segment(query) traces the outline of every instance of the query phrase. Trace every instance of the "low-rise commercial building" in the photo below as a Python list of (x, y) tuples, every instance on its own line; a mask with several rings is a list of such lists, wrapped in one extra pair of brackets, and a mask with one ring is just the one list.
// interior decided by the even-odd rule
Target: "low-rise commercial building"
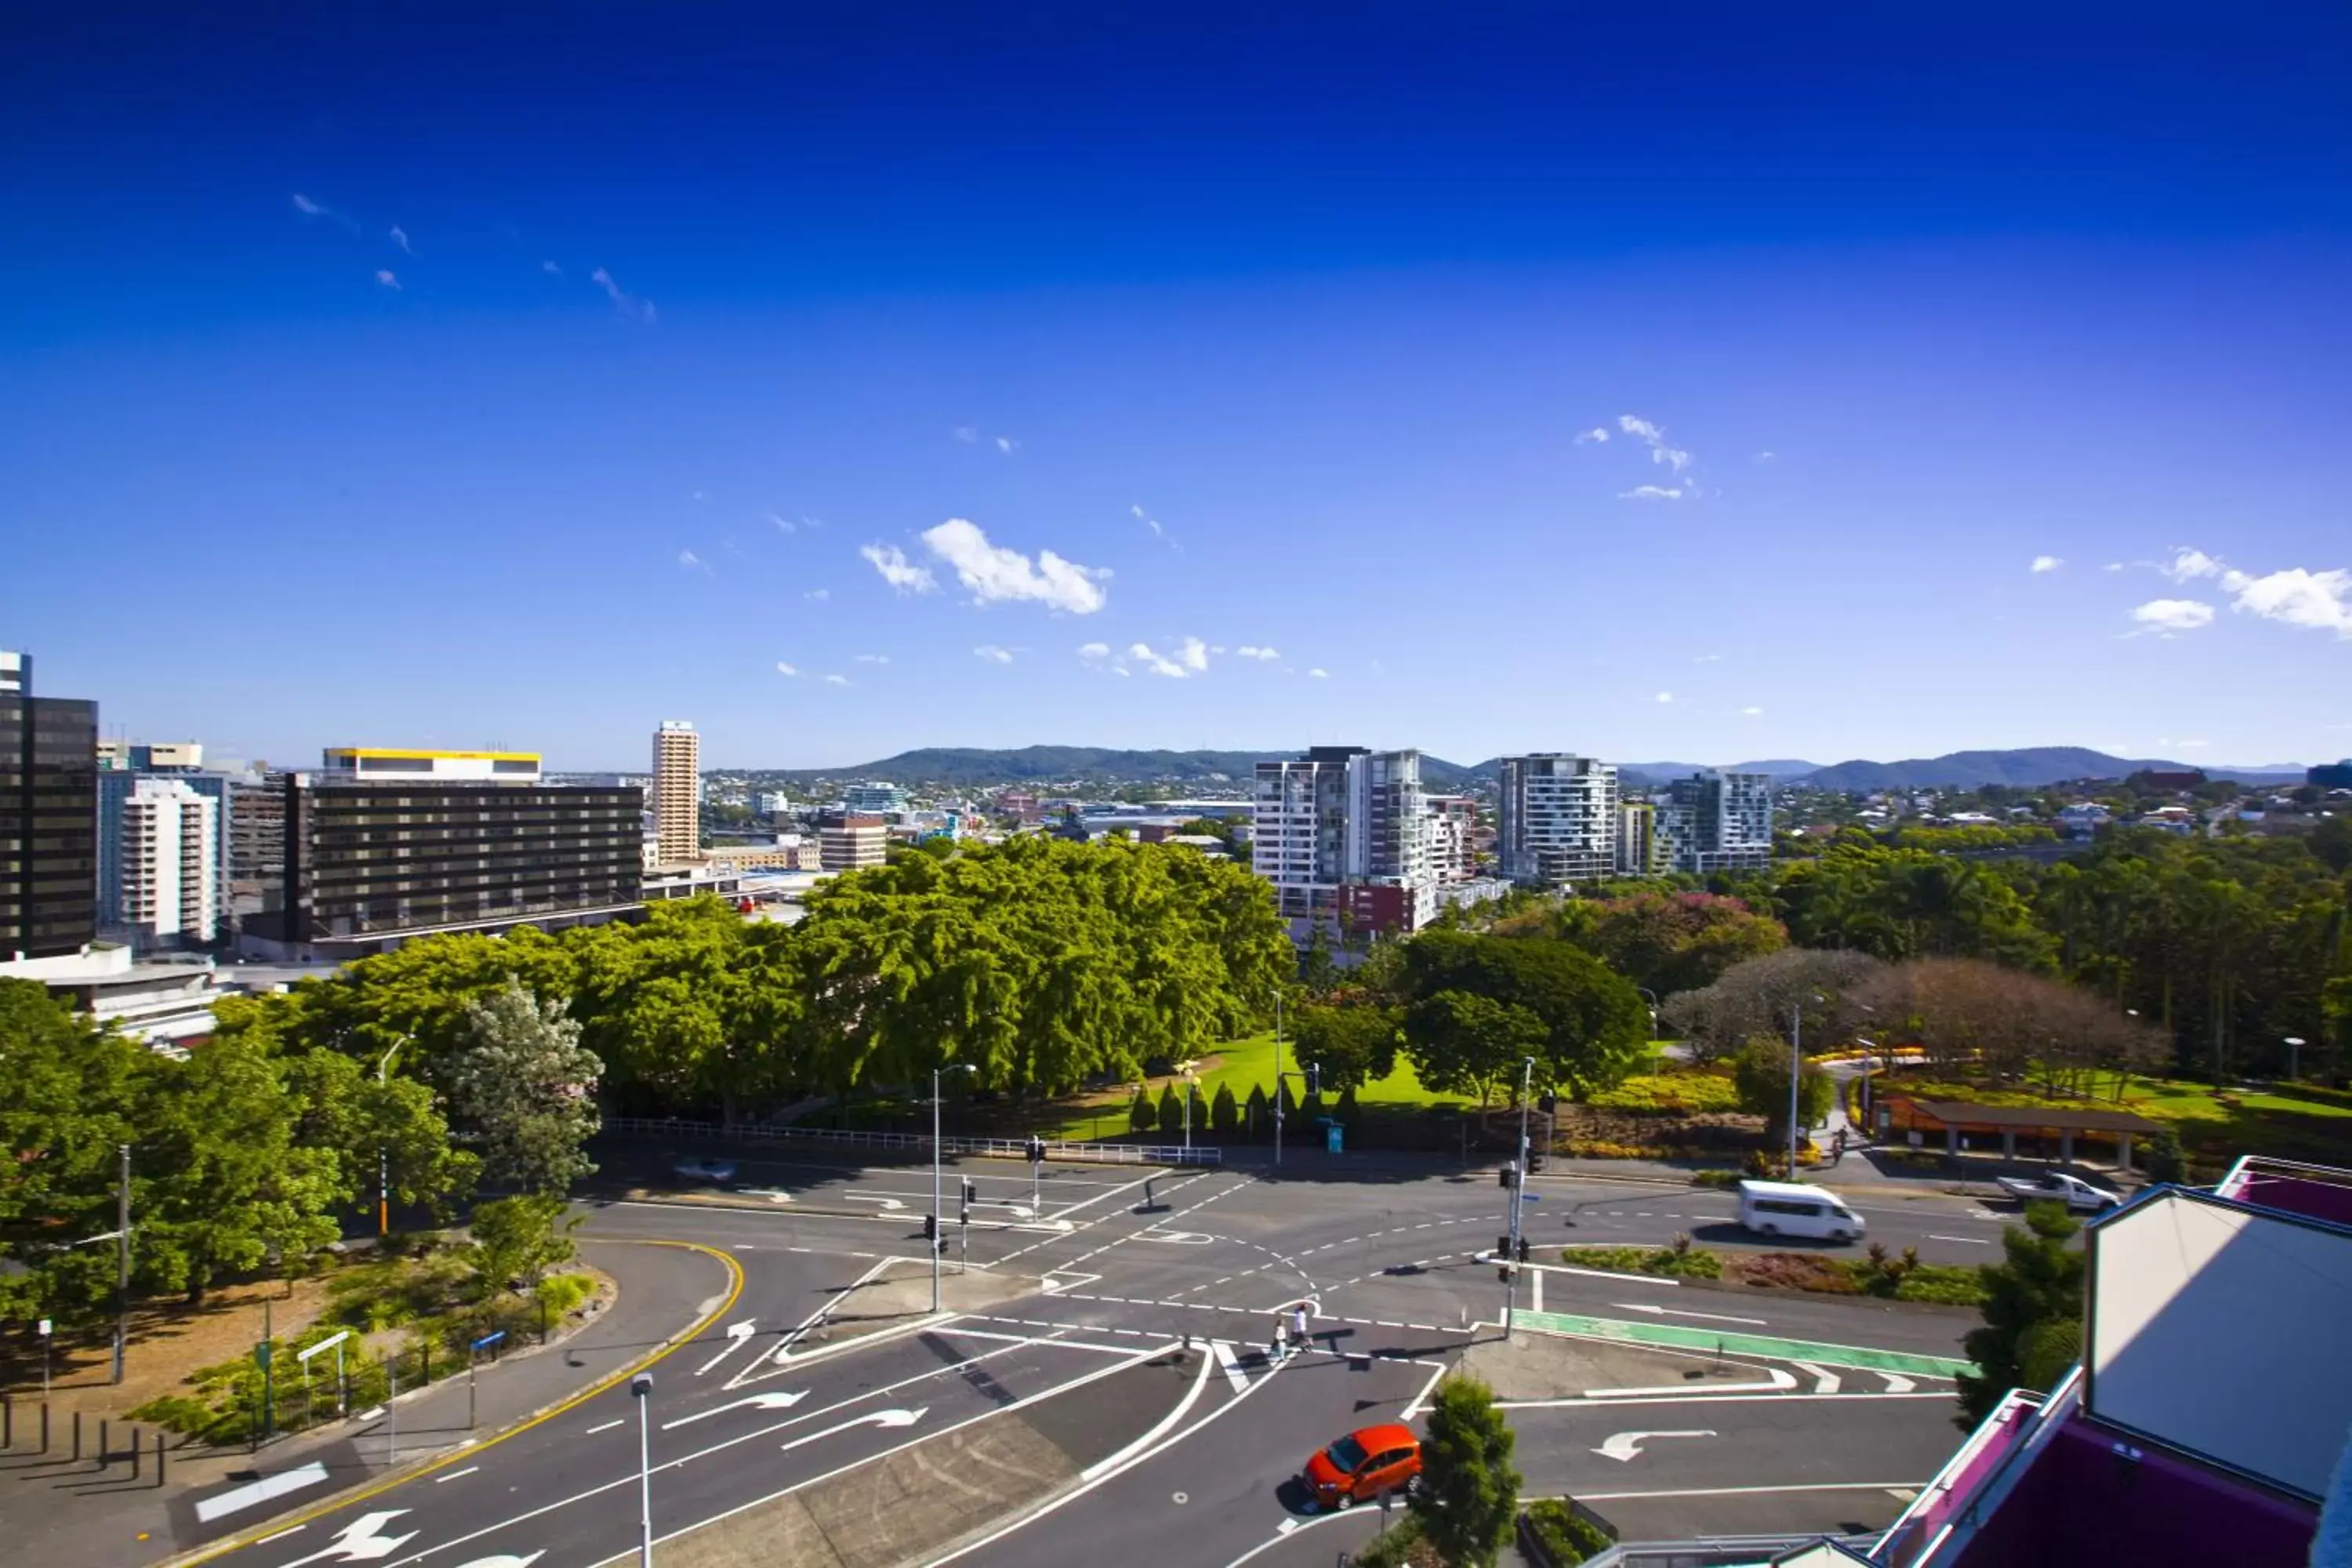
[(828, 872), (844, 872), (881, 866), (887, 860), (888, 826), (879, 815), (854, 813), (829, 813), (822, 821), (818, 831), (820, 869)]

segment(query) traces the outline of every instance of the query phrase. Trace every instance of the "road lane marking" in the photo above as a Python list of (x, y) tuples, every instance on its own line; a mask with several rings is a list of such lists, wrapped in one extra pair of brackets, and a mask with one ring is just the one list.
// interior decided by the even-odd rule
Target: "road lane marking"
[(1995, 1245), (1990, 1238), (1949, 1236), (1934, 1233), (1927, 1233), (1927, 1239), (1931, 1239), (1969, 1245), (1988, 1246)]
[[(1223, 1365), (1223, 1358), (1203, 1355), (1191, 1387), (1176, 1405), (1147, 1432), (1112, 1455), (1080, 1472), (1080, 1481), (1087, 1481), (1121, 1466), (1130, 1456), (1149, 1447), (1186, 1415), (1203, 1392), (1213, 1361)], [(1181, 1503), (1185, 1497), (1181, 1492), (1175, 1495)], [(1245, 1384), (1239, 1392), (1245, 1392)]]
[(744, 1408), (765, 1409), (791, 1408), (806, 1397), (808, 1390), (785, 1393), (767, 1393), (755, 1394), (719, 1406), (664, 1423), (661, 1429), (667, 1431), (732, 1411)]
[[(1616, 1406), (1621, 1407), (1692, 1404), (1769, 1402), (1941, 1401), (1948, 1403), (1952, 1396), (1947, 1393), (1842, 1393), (1832, 1394), (1790, 1392), (1732, 1392), (1765, 1388), (1760, 1384), (1728, 1384), (1713, 1393), (1659, 1394), (1652, 1397), (1602, 1396), (1565, 1397), (1560, 1399), (1496, 1403), (1495, 1408), (1507, 1410)], [(1608, 1391), (1593, 1391), (1605, 1396)]]
[(1816, 1483), (1709, 1489), (1685, 1489), (1641, 1491), (1601, 1492), (1578, 1491), (1579, 1500), (1604, 1501), (1769, 1495), (1774, 1494), (1860, 1491), (1894, 1491), (1924, 1488), (1927, 1483), (1863, 1482), (1859, 1483)]
[(748, 1342), (754, 1331), (756, 1319), (746, 1319), (728, 1326), (725, 1332), (728, 1342), (724, 1348), (695, 1370), (694, 1376), (701, 1377)]
[(928, 1405), (912, 1409), (891, 1408), (854, 1418), (833, 1426), (784, 1442), (780, 1447), (781, 1451), (789, 1451), (861, 1426), (873, 1426), (887, 1429), (909, 1427), (917, 1424), (928, 1411)]
[(1666, 1315), (1755, 1326), (1769, 1326), (1768, 1321), (1740, 1316), (1732, 1316), (1679, 1310), (1647, 1304), (1611, 1303), (1612, 1309), (1633, 1310), (1655, 1315)]
[(470, 1466), (466, 1468), (446, 1473), (436, 1478), (435, 1484), (438, 1485), (478, 1472), (480, 1466)]
[(1664, 1438), (1711, 1438), (1718, 1434), (1710, 1428), (1654, 1431), (1628, 1431), (1612, 1435), (1600, 1446), (1589, 1451), (1622, 1463), (1629, 1463), (1643, 1453), (1643, 1445), (1647, 1441)]
[(1218, 1340), (1211, 1342), (1214, 1357), (1235, 1394), (1245, 1393), (1249, 1384), (1248, 1377), (1239, 1367), (1234, 1347), (1226, 1342)]
[(207, 1522), (328, 1479), (324, 1463), (314, 1461), (197, 1502), (194, 1509), (199, 1521)]
[(1709, 1331), (1675, 1325), (1609, 1320), (1575, 1314), (1522, 1312), (1519, 1316), (1523, 1325), (1535, 1331), (1616, 1342), (1669, 1346), (1783, 1361), (1806, 1360), (1824, 1365), (1872, 1371), (1893, 1371), (1944, 1379), (1977, 1370), (1971, 1363), (1956, 1358), (1762, 1335)]
[[(1691, 1384), (1589, 1389), (1583, 1392), (1583, 1398), (1596, 1402), (1620, 1401), (1690, 1393)], [(1792, 1374), (1776, 1368), (1759, 1368), (1766, 1375), (1766, 1381), (1713, 1385), (1716, 1393), (1727, 1393), (1793, 1390), (1798, 1383)]]
[(302, 1531), (308, 1526), (299, 1524), (261, 1538), (254, 1543), (257, 1545), (265, 1544), (289, 1537)]
[(1916, 1388), (1916, 1382), (1911, 1378), (1889, 1372), (1881, 1372), (1878, 1375), (1884, 1379), (1886, 1384), (1886, 1391), (1891, 1394), (1909, 1393)]
[(626, 1425), (625, 1419), (614, 1419), (588, 1428), (584, 1435), (593, 1436)]
[(1798, 1361), (1791, 1363), (1815, 1379), (1815, 1393), (1824, 1394), (1837, 1394), (1842, 1385), (1841, 1377), (1824, 1368), (1809, 1362)]

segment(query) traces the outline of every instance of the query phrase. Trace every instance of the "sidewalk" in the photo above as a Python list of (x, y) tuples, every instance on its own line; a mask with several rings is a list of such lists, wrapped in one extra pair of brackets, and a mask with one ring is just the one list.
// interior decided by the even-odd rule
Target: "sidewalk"
[[(731, 1297), (739, 1276), (711, 1254), (651, 1244), (583, 1240), (580, 1255), (616, 1282), (615, 1303), (564, 1340), (517, 1352), (477, 1374), (475, 1425), (468, 1430), (467, 1379), (456, 1376), (400, 1397), (395, 1412), (362, 1413), (339, 1427), (282, 1439), (256, 1455), (243, 1450), (172, 1450), (163, 1484), (157, 1484), (152, 1428), (140, 1428), (147, 1447), (138, 1476), (132, 1479), (118, 1430), (116, 1462), (102, 1470), (89, 1455), (73, 1464), (58, 1432), (46, 1457), (35, 1452), (37, 1415), (17, 1409), (16, 1447), (0, 1457), (0, 1534), (7, 1559), (58, 1568), (111, 1568), (163, 1562), (199, 1547), (248, 1535), (275, 1514), (277, 1526), (386, 1475), (396, 1417), (399, 1468), (404, 1469), (467, 1445), (488, 1441), (624, 1373), (670, 1343), (686, 1339)], [(315, 1464), (324, 1476), (277, 1497), (200, 1520), (197, 1504)]]

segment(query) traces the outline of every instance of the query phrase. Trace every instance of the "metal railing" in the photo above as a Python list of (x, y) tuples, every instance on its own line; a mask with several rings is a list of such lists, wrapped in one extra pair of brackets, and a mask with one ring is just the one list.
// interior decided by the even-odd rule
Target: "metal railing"
[[(682, 1119), (612, 1117), (604, 1120), (604, 1131), (636, 1137), (667, 1137), (833, 1143), (854, 1148), (929, 1151), (932, 1142), (929, 1134), (740, 1123), (732, 1126)], [(1048, 1141), (1043, 1144), (1047, 1161), (1127, 1164), (1221, 1165), (1221, 1148), (1145, 1145)], [(1029, 1146), (1026, 1139), (942, 1137), (939, 1142), (941, 1154), (1025, 1159)]]

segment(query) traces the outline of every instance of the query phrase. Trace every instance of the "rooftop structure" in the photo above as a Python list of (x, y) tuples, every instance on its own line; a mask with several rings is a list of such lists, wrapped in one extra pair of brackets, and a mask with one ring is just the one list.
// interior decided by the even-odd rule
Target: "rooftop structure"
[(530, 784), (540, 782), (541, 758), (538, 752), (477, 751), (447, 751), (362, 747), (333, 747), (324, 750), (319, 781), (323, 784), (358, 783), (472, 782)]

